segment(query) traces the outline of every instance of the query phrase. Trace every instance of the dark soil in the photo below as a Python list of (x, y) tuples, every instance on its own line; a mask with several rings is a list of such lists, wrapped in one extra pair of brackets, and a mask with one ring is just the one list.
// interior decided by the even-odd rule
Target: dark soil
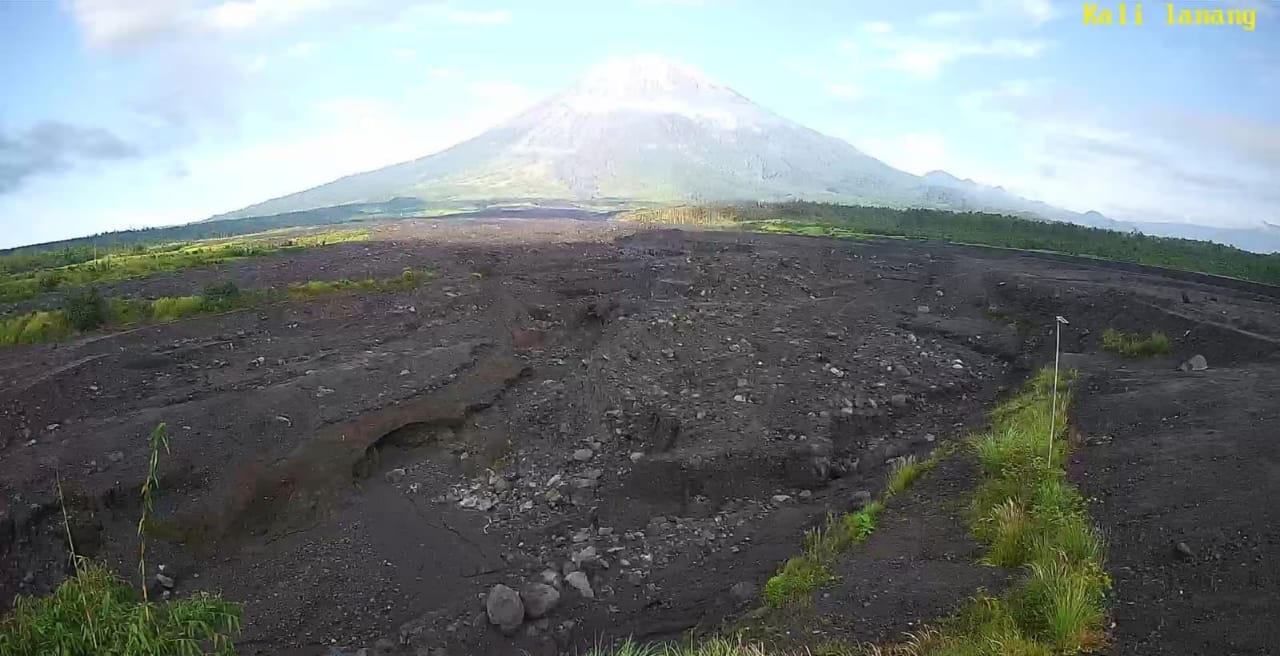
[[(249, 289), (309, 279), (397, 275), (405, 267), (434, 269), (437, 279), (410, 293), (333, 297), (0, 352), (0, 598), (47, 592), (65, 576), (66, 548), (53, 479), (62, 475), (77, 548), (133, 576), (146, 433), (166, 421), (174, 447), (162, 460), (160, 501), (150, 560), (177, 574), (177, 594), (210, 589), (245, 604), (244, 654), (320, 654), (376, 646), (391, 653), (474, 654), (556, 653), (626, 636), (659, 640), (731, 620), (752, 604), (729, 591), (760, 587), (826, 513), (847, 510), (856, 490), (879, 491), (891, 458), (928, 451), (978, 425), (995, 396), (1051, 357), (1053, 315), (1069, 316), (1064, 349), (1096, 353), (1103, 328), (1164, 329), (1174, 340), (1176, 355), (1148, 363), (1150, 380), (1213, 380), (1235, 370), (1258, 394), (1230, 392), (1229, 380), (1184, 391), (1229, 426), (1258, 428), (1226, 448), (1250, 464), (1204, 463), (1203, 505), (1245, 499), (1240, 515), (1256, 523), (1234, 543), (1251, 555), (1276, 546), (1275, 520), (1257, 507), (1276, 477), (1241, 480), (1274, 464), (1274, 410), (1265, 387), (1280, 330), (1275, 299), (1249, 291), (1007, 252), (896, 241), (872, 243), (714, 232), (651, 231), (613, 224), (510, 220), (489, 222), (404, 221), (380, 227), (374, 240), (238, 262), (214, 271), (179, 272), (128, 283), (128, 294), (196, 293), (209, 281), (228, 278)], [(978, 567), (955, 506), (969, 478), (944, 466), (890, 508), (855, 568), (819, 602), (836, 616), (863, 608), (838, 630), (851, 641), (878, 639), (912, 627), (1005, 575)], [(1123, 505), (1134, 455), (1094, 465), (1092, 446), (1080, 458), (1091, 477), (1118, 471), (1101, 489), (1126, 491), (1100, 506), (1099, 521), (1121, 536), (1134, 521), (1119, 513), (1181, 518), (1157, 526), (1184, 531), (1197, 560), (1165, 564), (1243, 589), (1217, 567), (1238, 552), (1195, 533), (1195, 518), (1161, 473), (1144, 479), (1158, 511)], [(1189, 630), (1213, 645), (1246, 644), (1249, 622), (1216, 619), (1196, 630), (1204, 607), (1175, 605), (1117, 571), (1117, 642), (1180, 638)], [(515, 587), (543, 579), (561, 587), (561, 603), (548, 615), (504, 636), (485, 616), (483, 597), (498, 582)], [(1251, 561), (1258, 592), (1232, 613), (1274, 611), (1274, 560)], [(1150, 430), (1177, 411), (1172, 391), (1151, 401)], [(1173, 368), (1191, 353), (1204, 353), (1213, 368), (1189, 378)], [(587, 599), (562, 579), (582, 570), (593, 592)], [(1244, 530), (1216, 511), (1204, 518), (1214, 529)], [(1113, 374), (1085, 367), (1100, 395)], [(1081, 390), (1081, 426), (1089, 428), (1091, 391)], [(1144, 413), (1102, 409), (1100, 414), (1137, 422)], [(1113, 561), (1121, 567), (1125, 541), (1113, 539)], [(1159, 530), (1132, 527), (1154, 546)]]
[(1215, 368), (1198, 372), (1171, 371), (1165, 366), (1104, 363), (1091, 367), (1075, 417), (1090, 445), (1076, 458), (1076, 471), (1086, 493), (1098, 500), (1095, 513), (1111, 538), (1110, 568), (1115, 584), (1113, 654), (1275, 654), (1280, 638), (1280, 558), (1280, 422), (1280, 364), (1274, 361)]
[(970, 534), (964, 513), (977, 476), (977, 465), (967, 455), (959, 454), (945, 459), (902, 494), (892, 497), (867, 543), (851, 552), (836, 572), (841, 581), (816, 595), (816, 606), (832, 626), (839, 627), (835, 637), (847, 643), (897, 641), (910, 632), (919, 631), (923, 624), (951, 615), (980, 590), (998, 594), (1015, 573), (979, 564), (984, 548)]

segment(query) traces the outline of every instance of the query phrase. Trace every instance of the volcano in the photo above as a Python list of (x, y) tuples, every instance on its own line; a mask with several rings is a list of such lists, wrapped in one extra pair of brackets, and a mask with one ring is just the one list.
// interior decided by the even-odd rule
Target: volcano
[(356, 174), (298, 193), (270, 200), (217, 218), (259, 216), (345, 205), (416, 200), (422, 203), (519, 201), (583, 203), (630, 201), (657, 202), (775, 201), (795, 199), (902, 207), (911, 206), (964, 210), (995, 210), (1071, 221), (1070, 213), (945, 175), (916, 176), (896, 169), (858, 150), (848, 142), (823, 134), (775, 114), (690, 67), (653, 55), (609, 59), (589, 69), (575, 84), (511, 120), (441, 152), (372, 171)]

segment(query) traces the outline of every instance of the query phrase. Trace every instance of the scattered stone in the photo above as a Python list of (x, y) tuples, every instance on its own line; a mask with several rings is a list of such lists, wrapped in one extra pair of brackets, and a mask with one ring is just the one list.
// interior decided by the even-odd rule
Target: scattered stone
[(552, 586), (556, 588), (560, 588), (562, 581), (561, 574), (553, 569), (546, 569), (541, 572), (539, 576), (541, 583)]
[(909, 402), (909, 397), (905, 394), (895, 394), (891, 396), (891, 404), (895, 407), (902, 408), (907, 406)]
[(792, 499), (791, 495), (781, 494), (776, 494), (771, 499), (773, 503), (780, 504), (786, 503), (791, 501)]
[(565, 578), (565, 582), (583, 597), (589, 599), (594, 598), (594, 593), (587, 576), (583, 571), (575, 571), (568, 574)]
[(740, 605), (745, 604), (751, 601), (755, 598), (757, 590), (755, 585), (749, 581), (740, 581), (729, 588), (729, 594), (735, 603)]
[(868, 503), (872, 500), (872, 494), (867, 490), (859, 490), (853, 493), (853, 499), (858, 506), (862, 506)]
[(930, 313), (931, 309), (928, 305), (919, 305), (917, 308), (917, 312), (921, 314), (926, 314)]
[(1209, 368), (1205, 357), (1200, 354), (1196, 354), (1182, 364), (1179, 368), (1183, 371), (1202, 371)]
[(1186, 560), (1190, 560), (1194, 558), (1194, 551), (1184, 542), (1178, 542), (1175, 546), (1175, 551), (1178, 556)]
[(395, 484), (400, 482), (406, 477), (406, 470), (403, 468), (396, 468), (388, 471), (384, 474), (384, 478), (388, 483)]
[(155, 578), (157, 582), (167, 590), (171, 590), (175, 587), (176, 583), (174, 578), (161, 572), (156, 574)]
[(118, 463), (124, 460), (124, 456), (123, 452), (119, 451), (113, 451), (108, 454), (108, 460), (112, 463)]
[(644, 452), (632, 452), (629, 457), (633, 463), (638, 462), (644, 457)]
[(545, 583), (530, 583), (523, 587), (519, 594), (524, 608), (525, 616), (530, 619), (537, 619), (543, 617), (556, 607), (560, 599), (560, 592), (554, 587)]
[(486, 612), (490, 622), (506, 632), (514, 631), (523, 622), (525, 615), (525, 609), (520, 595), (514, 589), (502, 584), (497, 584), (490, 590), (486, 602)]
[(584, 449), (577, 449), (573, 454), (573, 460), (580, 462), (586, 462), (590, 460), (594, 457), (594, 452), (590, 449)]
[(911, 372), (908, 368), (903, 365), (899, 364), (893, 368), (895, 375), (902, 378), (906, 378), (911, 376)]
[(593, 546), (588, 546), (573, 554), (572, 559), (575, 565), (581, 566), (581, 565), (595, 561), (597, 558), (597, 549)]

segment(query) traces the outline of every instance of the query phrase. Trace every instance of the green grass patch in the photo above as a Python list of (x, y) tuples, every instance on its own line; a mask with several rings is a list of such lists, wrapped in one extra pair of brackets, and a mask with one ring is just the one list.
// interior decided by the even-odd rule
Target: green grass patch
[(838, 580), (830, 570), (840, 554), (855, 545), (863, 542), (874, 532), (877, 515), (886, 508), (881, 501), (872, 501), (864, 506), (861, 510), (840, 515), (829, 515), (823, 525), (806, 532), (804, 553), (789, 559), (779, 571), (766, 582), (763, 591), (763, 599), (768, 606), (776, 608), (789, 604), (806, 601), (818, 588)]
[[(207, 593), (197, 593), (191, 597), (156, 602), (148, 599), (146, 559), (147, 521), (153, 510), (154, 496), (158, 488), (157, 468), (161, 451), (168, 452), (169, 438), (166, 425), (161, 423), (147, 437), (150, 451), (147, 476), (141, 489), (142, 513), (138, 524), (140, 585), (136, 589), (104, 567), (75, 553), (66, 504), (62, 503), (62, 514), (74, 572), (47, 597), (17, 596), (12, 612), (0, 620), (0, 654), (7, 656), (83, 655), (140, 656), (194, 656), (206, 654), (232, 656), (236, 653), (231, 639), (241, 631), (242, 611), (238, 605)], [(57, 486), (59, 502), (64, 501), (60, 480)]]
[(340, 243), (367, 240), (370, 234), (368, 230), (342, 230), (289, 238), (276, 234), (264, 233), (236, 238), (122, 248), (100, 254), (92, 249), (20, 254), (0, 256), (0, 302), (14, 302), (33, 299), (44, 293), (74, 287), (83, 287), (99, 283), (144, 277), (164, 272), (216, 265), (238, 260)]
[(127, 584), (101, 565), (80, 559), (79, 572), (65, 581), (48, 597), (39, 598), (19, 596), (12, 613), (0, 622), (0, 655), (25, 656), (110, 654), (117, 656), (192, 656), (200, 654), (234, 655), (231, 637), (241, 630), (241, 611), (237, 605), (204, 593), (173, 601), (155, 602), (143, 600), (138, 590)]
[(29, 344), (62, 339), (73, 333), (73, 329), (62, 311), (37, 311), (24, 315), (0, 320), (0, 345)]
[(615, 646), (596, 645), (586, 656), (778, 656), (758, 644), (742, 640), (729, 638), (712, 638), (702, 641), (690, 641), (682, 643), (639, 643), (631, 640), (627, 640)]
[(893, 209), (885, 207), (844, 205), (810, 202), (781, 203), (648, 209), (623, 214), (621, 219), (653, 224), (665, 223), (695, 225), (730, 226), (762, 232), (860, 239), (870, 237), (926, 239), (1031, 251), (1052, 252), (1199, 272), (1280, 285), (1280, 254), (1259, 254), (1205, 241), (1160, 237), (1095, 228), (1063, 222), (1031, 220), (1012, 216), (978, 212), (955, 212), (938, 209)]
[(895, 459), (890, 471), (885, 491), (886, 498), (894, 496), (907, 488), (936, 465), (937, 460), (918, 461), (914, 454)]
[[(1083, 497), (1066, 478), (1065, 465), (1069, 447), (1066, 411), (1072, 398), (1068, 388), (1073, 374), (1064, 374), (1056, 406), (1052, 400), (1052, 370), (1042, 370), (1020, 394), (994, 409), (990, 430), (970, 442), (983, 475), (969, 507), (972, 531), (988, 547), (983, 562), (993, 566), (1022, 569), (1026, 576), (1000, 596), (981, 595), (954, 618), (902, 644), (871, 650), (875, 653), (908, 656), (955, 654), (981, 656), (1075, 654), (1098, 648), (1105, 640), (1103, 600), (1111, 583), (1104, 569), (1105, 540), (1090, 522)], [(1050, 435), (1050, 418), (1056, 429)]]
[(1130, 333), (1108, 328), (1103, 332), (1103, 349), (1130, 358), (1150, 357), (1168, 354), (1172, 351), (1172, 344), (1167, 335), (1161, 332), (1152, 332), (1145, 336), (1139, 333)]
[[(69, 294), (61, 310), (40, 311), (0, 320), (0, 346), (36, 343), (61, 340), (102, 327), (117, 328), (184, 319), (192, 317), (231, 311), (281, 299), (279, 292), (242, 290), (230, 281), (208, 285), (200, 295), (138, 299), (119, 297), (103, 298), (92, 288), (78, 289)], [(411, 291), (434, 277), (430, 271), (406, 270), (399, 276), (377, 279), (326, 281), (311, 281), (290, 285), (283, 297), (293, 300), (306, 300), (335, 294), (359, 292), (380, 293)]]
[(344, 279), (329, 281), (309, 281), (291, 284), (288, 288), (288, 297), (295, 299), (307, 299), (347, 292), (395, 292), (410, 291), (435, 276), (429, 271), (405, 270), (400, 276), (380, 279), (369, 278), (356, 280)]

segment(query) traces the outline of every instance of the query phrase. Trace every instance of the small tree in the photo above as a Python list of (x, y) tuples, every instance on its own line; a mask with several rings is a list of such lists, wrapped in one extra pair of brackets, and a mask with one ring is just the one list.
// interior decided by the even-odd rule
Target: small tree
[(63, 309), (69, 323), (77, 330), (84, 331), (95, 329), (105, 323), (108, 313), (107, 303), (96, 288), (86, 287), (71, 291), (65, 296)]

